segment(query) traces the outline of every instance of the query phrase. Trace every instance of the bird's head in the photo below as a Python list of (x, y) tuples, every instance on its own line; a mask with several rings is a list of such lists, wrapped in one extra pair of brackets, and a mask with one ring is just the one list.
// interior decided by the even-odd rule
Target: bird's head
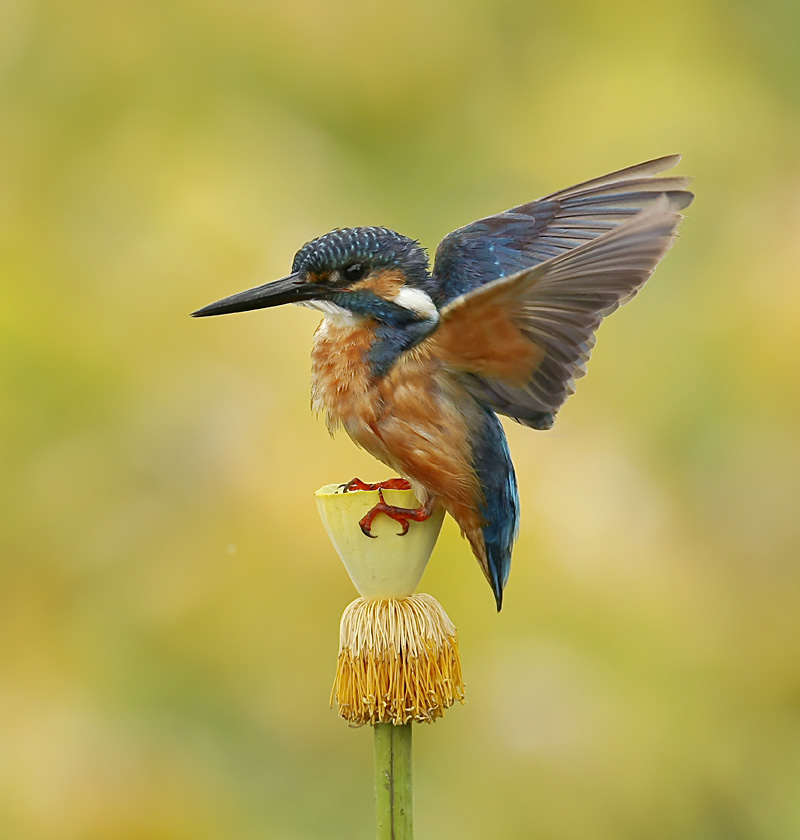
[(415, 241), (382, 227), (357, 227), (334, 230), (305, 244), (295, 255), (291, 274), (284, 278), (228, 297), (204, 307), (193, 313), (197, 318), (295, 303), (314, 307), (328, 314), (369, 318), (396, 326), (409, 322), (438, 318), (431, 296), (432, 287), (427, 254)]

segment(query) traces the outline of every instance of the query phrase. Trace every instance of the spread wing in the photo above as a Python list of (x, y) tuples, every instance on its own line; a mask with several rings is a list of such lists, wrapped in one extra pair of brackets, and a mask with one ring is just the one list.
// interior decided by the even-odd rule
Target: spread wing
[(678, 211), (692, 201), (691, 193), (670, 191), (654, 196), (646, 208), (609, 231), (533, 267), (483, 285), (454, 299), (442, 309), (439, 327), (430, 338), (432, 352), (461, 377), (468, 391), (495, 410), (531, 427), (545, 430), (553, 424), (557, 410), (574, 390), (574, 380), (583, 375), (594, 341), (594, 333), (604, 316), (638, 292), (672, 244), (681, 216)]
[(644, 162), (577, 185), (496, 215), (476, 221), (447, 235), (437, 249), (434, 272), (438, 294), (436, 304), (440, 306), (488, 282), (511, 275), (539, 264), (607, 233), (650, 205), (665, 193), (681, 207), (686, 207), (692, 196), (684, 191), (689, 179), (681, 177), (653, 177), (677, 165), (680, 155), (671, 155)]

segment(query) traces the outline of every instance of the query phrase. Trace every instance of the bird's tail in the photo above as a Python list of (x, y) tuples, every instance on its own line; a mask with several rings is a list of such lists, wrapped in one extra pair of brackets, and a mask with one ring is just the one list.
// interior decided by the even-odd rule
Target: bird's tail
[(483, 423), (472, 441), (473, 464), (484, 496), (479, 509), (483, 522), (479, 533), (467, 534), (495, 596), (498, 612), (502, 607), (503, 593), (510, 571), (512, 549), (517, 536), (519, 520), (519, 500), (515, 474), (503, 428), (497, 416), (489, 410), (484, 410)]

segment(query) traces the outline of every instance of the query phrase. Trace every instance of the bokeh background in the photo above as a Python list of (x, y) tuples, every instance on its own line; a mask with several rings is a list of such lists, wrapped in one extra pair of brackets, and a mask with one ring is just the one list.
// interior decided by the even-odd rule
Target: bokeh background
[(4, 0), (0, 7), (0, 436), (2, 551), (0, 579), (0, 836), (9, 840), (286, 840), (372, 837), (371, 732), (347, 728), (328, 708), (340, 612), (355, 594), (317, 519), (311, 492), (327, 482), (385, 477), (385, 470), (343, 438), (332, 441), (308, 410), (308, 355), (316, 314), (294, 308), (195, 322), (187, 313), (221, 296), (284, 275), (298, 246), (335, 226), (383, 223), (434, 247), (446, 232), (481, 216), (648, 157), (680, 151), (697, 193), (678, 243), (643, 293), (602, 327), (590, 371), (548, 435), (508, 425), (522, 494), (523, 526), (502, 615), (452, 522), (446, 528), (422, 585), (441, 600), (460, 629), (469, 704), (416, 733), (416, 823), (419, 838), (778, 840), (800, 837), (800, 374), (800, 5), (790, 0), (675, 0), (666, 7), (632, 1), (409, 0), (405, 4), (174, 0), (134, 2)]

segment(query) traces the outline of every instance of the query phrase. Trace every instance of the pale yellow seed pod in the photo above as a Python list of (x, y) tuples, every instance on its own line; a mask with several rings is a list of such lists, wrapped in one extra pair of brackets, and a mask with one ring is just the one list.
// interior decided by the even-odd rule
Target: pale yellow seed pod
[[(339, 485), (329, 485), (316, 492), (318, 507), (328, 534), (361, 596), (349, 605), (342, 616), (337, 671), (331, 698), (341, 717), (355, 724), (431, 722), (439, 718), (450, 705), (465, 698), (456, 629), (436, 599), (426, 594), (414, 594), (436, 541), (445, 514), (440, 510), (423, 523), (411, 522), (407, 535), (399, 536), (400, 524), (381, 514), (374, 521), (371, 532), (377, 536), (372, 540), (362, 533), (358, 522), (379, 500), (378, 491), (357, 491), (342, 493)], [(385, 503), (412, 509), (420, 505), (411, 491), (384, 490)]]
[[(343, 494), (340, 485), (327, 485), (316, 492), (317, 505), (328, 535), (359, 593), (365, 598), (401, 598), (411, 595), (419, 584), (439, 534), (445, 512), (440, 507), (424, 522), (411, 522), (408, 534), (399, 537), (401, 526), (387, 516), (379, 515), (374, 521), (372, 528), (374, 539), (365, 537), (357, 523), (379, 500), (378, 491), (351, 491)], [(414, 509), (420, 505), (412, 490), (383, 490), (383, 496), (387, 504)]]

